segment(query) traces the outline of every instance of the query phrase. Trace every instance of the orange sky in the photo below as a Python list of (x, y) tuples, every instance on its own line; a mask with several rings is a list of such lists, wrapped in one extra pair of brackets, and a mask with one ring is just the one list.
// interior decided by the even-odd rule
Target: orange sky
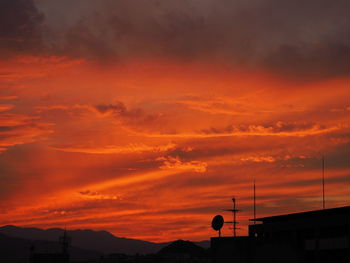
[[(257, 216), (264, 216), (322, 208), (322, 155), (325, 155), (326, 175), (326, 207), (349, 205), (350, 189), (350, 126), (350, 79), (348, 74), (336, 74), (322, 62), (324, 76), (317, 75), (310, 66), (310, 73), (296, 71), (287, 59), (281, 70), (259, 62), (255, 65), (232, 63), (219, 54), (186, 59), (180, 54), (159, 54), (153, 50), (146, 54), (140, 51), (135, 39), (127, 36), (134, 53), (124, 52), (122, 58), (114, 60), (86, 55), (87, 49), (73, 49), (73, 54), (62, 48), (56, 52), (2, 48), (5, 54), (0, 61), (0, 216), (0, 225), (32, 226), (45, 228), (60, 227), (106, 230), (118, 236), (159, 242), (178, 239), (205, 240), (217, 234), (210, 227), (212, 217), (220, 213), (230, 222), (231, 215), (221, 210), (230, 208), (232, 195), (236, 197), (238, 208), (242, 210), (238, 217), (242, 225), (239, 234), (246, 235), (248, 220), (253, 217), (252, 196), (252, 183), (256, 179), (257, 191)], [(36, 1), (50, 24), (50, 11), (43, 1)], [(227, 225), (223, 231), (223, 235), (232, 235)], [(23, 42), (34, 39), (33, 35), (25, 36)], [(143, 37), (144, 45), (150, 45), (150, 39)], [(162, 38), (152, 31), (148, 37)]]

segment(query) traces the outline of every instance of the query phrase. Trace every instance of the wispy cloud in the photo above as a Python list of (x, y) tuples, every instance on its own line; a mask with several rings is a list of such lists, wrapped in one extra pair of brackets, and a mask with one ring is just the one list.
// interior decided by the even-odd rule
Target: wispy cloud
[(42, 122), (36, 117), (21, 114), (7, 112), (11, 110), (16, 106), (8, 104), (0, 104), (0, 145), (1, 151), (5, 151), (9, 147), (22, 144), (31, 143), (36, 141), (41, 140), (53, 132), (51, 125), (48, 123)]
[(123, 146), (117, 146), (109, 145), (111, 146), (102, 147), (90, 148), (82, 146), (80, 147), (75, 146), (71, 147), (72, 146), (51, 147), (52, 149), (69, 152), (76, 152), (94, 154), (119, 154), (140, 153), (151, 152), (158, 153), (170, 151), (170, 150), (175, 149), (176, 145), (170, 143), (170, 144), (155, 146), (151, 146), (143, 144), (130, 144)]
[[(304, 128), (288, 130), (280, 129), (282, 127), (278, 127), (278, 122), (273, 126), (253, 125), (243, 126), (229, 126), (223, 129), (210, 128), (199, 132), (187, 133), (160, 134), (153, 133), (146, 134), (142, 134), (147, 137), (164, 138), (207, 138), (230, 137), (263, 136), (269, 137), (271, 136), (280, 137), (303, 137), (329, 133), (342, 129), (338, 126), (323, 127), (317, 124)], [(143, 133), (135, 133), (140, 135)]]
[(178, 157), (173, 157), (169, 156), (165, 157), (160, 157), (156, 160), (163, 161), (163, 165), (159, 168), (163, 169), (167, 169), (184, 170), (189, 170), (193, 169), (195, 172), (202, 173), (206, 171), (207, 167), (208, 164), (204, 162), (200, 161), (194, 161), (184, 162)]

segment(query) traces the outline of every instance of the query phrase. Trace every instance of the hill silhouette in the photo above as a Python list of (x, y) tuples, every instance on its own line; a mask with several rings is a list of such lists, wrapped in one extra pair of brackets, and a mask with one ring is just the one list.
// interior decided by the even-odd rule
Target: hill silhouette
[(182, 253), (183, 254), (200, 255), (204, 253), (205, 251), (205, 249), (201, 247), (200, 247), (189, 241), (179, 240), (177, 240), (166, 246), (161, 249), (158, 253), (159, 254), (178, 254)]
[[(73, 246), (85, 249), (98, 251), (104, 254), (120, 253), (132, 255), (137, 254), (147, 254), (156, 253), (164, 247), (170, 244), (169, 242), (165, 243), (155, 243), (141, 240), (117, 237), (106, 231), (80, 230), (67, 230), (68, 234), (72, 239), (72, 246)], [(1, 233), (10, 237), (34, 240), (38, 240), (57, 241), (58, 237), (62, 235), (64, 231), (63, 229), (55, 228), (45, 230), (37, 228), (25, 228), (8, 225), (6, 226), (0, 227), (0, 233)], [(209, 241), (203, 241), (196, 244), (205, 247), (209, 247)]]
[(158, 258), (161, 262), (185, 263), (198, 263), (200, 262), (205, 263), (209, 263), (210, 259), (210, 254), (208, 249), (205, 249), (189, 241), (177, 240), (168, 245), (160, 250), (157, 254)]

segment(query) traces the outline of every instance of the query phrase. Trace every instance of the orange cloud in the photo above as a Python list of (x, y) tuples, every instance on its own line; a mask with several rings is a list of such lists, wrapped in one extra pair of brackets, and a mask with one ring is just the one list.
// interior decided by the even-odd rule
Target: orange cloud
[(173, 157), (169, 156), (167, 157), (160, 157), (156, 159), (162, 161), (163, 161), (163, 166), (159, 167), (162, 169), (172, 169), (185, 170), (192, 169), (197, 172), (202, 173), (206, 171), (207, 167), (207, 163), (199, 161), (196, 161), (184, 162), (178, 157)]
[(1, 151), (5, 150), (9, 147), (17, 145), (25, 144), (37, 141), (42, 139), (49, 134), (53, 132), (50, 128), (50, 124), (44, 123), (39, 121), (37, 117), (29, 116), (23, 114), (9, 113), (8, 111), (12, 110), (16, 106), (12, 105), (2, 104), (0, 107), (0, 145)]
[[(198, 240), (206, 239), (215, 234), (209, 226), (212, 216), (231, 206), (231, 197), (236, 195), (239, 208), (243, 210), (238, 219), (242, 222), (241, 234), (245, 234), (248, 220), (252, 215), (252, 180), (257, 180), (258, 214), (262, 216), (318, 208), (320, 203), (321, 154), (326, 155), (327, 205), (334, 206), (346, 204), (349, 196), (349, 111), (345, 110), (348, 106), (349, 82), (346, 78), (315, 82), (305, 82), (285, 80), (259, 72), (247, 72), (209, 62), (197, 63), (149, 59), (99, 66), (87, 61), (74, 61), (68, 58), (33, 58), (11, 59), (6, 65), (7, 77), (3, 79), (0, 96), (4, 102), (0, 108), (1, 189), (3, 201), (0, 205), (2, 215), (0, 223), (42, 227), (59, 227), (104, 229), (123, 236), (158, 241), (168, 241), (179, 238)], [(224, 228), (225, 235), (231, 234), (230, 229)], [(331, 109), (345, 109), (339, 112)]]
[(57, 147), (52, 147), (53, 149), (62, 151), (71, 152), (76, 152), (94, 154), (124, 154), (133, 153), (154, 152), (158, 153), (162, 152), (165, 152), (173, 149), (177, 146), (174, 144), (170, 144), (158, 146), (150, 146), (143, 144), (128, 144), (130, 145), (122, 146), (107, 146), (103, 148), (88, 148), (80, 147), (82, 148), (64, 147), (61, 148)]
[[(278, 129), (278, 122), (275, 126), (270, 126), (268, 127), (260, 125), (251, 125), (244, 127), (230, 126), (224, 129), (218, 129), (210, 128), (210, 129), (195, 133), (185, 133), (163, 134), (142, 134), (148, 137), (163, 138), (203, 138), (226, 137), (256, 136), (265, 136), (288, 137), (302, 137), (315, 135), (328, 133), (336, 131), (342, 129), (337, 125), (329, 127), (320, 127), (319, 125), (315, 125), (305, 128), (287, 131), (285, 131)], [(134, 133), (136, 134), (140, 134), (142, 133)]]

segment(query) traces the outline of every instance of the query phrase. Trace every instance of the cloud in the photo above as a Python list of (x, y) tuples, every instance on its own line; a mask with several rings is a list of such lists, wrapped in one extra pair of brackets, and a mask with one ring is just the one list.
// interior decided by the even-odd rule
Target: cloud
[[(0, 104), (0, 113), (4, 111), (7, 111), (13, 108), (14, 106), (15, 105), (7, 104)], [(1, 101), (1, 97), (0, 99)]]
[(112, 115), (117, 117), (121, 117), (125, 119), (142, 121), (145, 122), (149, 122), (155, 120), (159, 117), (158, 115), (154, 115), (146, 114), (142, 109), (138, 108), (128, 109), (123, 102), (118, 101), (113, 104), (100, 104), (95, 106), (94, 109), (99, 113), (103, 115)]
[(11, 104), (18, 100), (17, 96), (11, 95), (0, 95), (0, 101), (5, 103), (0, 103), (0, 153), (6, 151), (10, 147), (34, 142), (46, 138), (46, 136), (52, 133), (53, 131), (50, 124), (40, 120), (38, 116), (32, 116), (28, 114), (22, 113), (14, 113), (17, 109), (16, 104)]
[(13, 52), (78, 57), (106, 62), (137, 58), (172, 58), (187, 61), (200, 60), (208, 60), (226, 63), (241, 67), (260, 68), (281, 74), (306, 78), (319, 78), (349, 75), (350, 57), (350, 19), (346, 11), (350, 8), (349, 2), (345, 0), (330, 2), (326, 0), (297, 1), (281, 0), (253, 1), (201, 0), (178, 1), (136, 0), (132, 2), (125, 0), (103, 0), (99, 1), (89, 0), (63, 1), (49, 0), (2, 0), (1, 5), (0, 35), (3, 53)]
[(84, 191), (80, 191), (79, 193), (86, 198), (90, 199), (103, 200), (119, 200), (120, 198), (119, 196), (111, 195), (104, 195), (100, 193), (95, 191), (86, 190)]
[(68, 152), (77, 152), (91, 154), (128, 154), (132, 153), (137, 154), (149, 152), (157, 153), (166, 152), (172, 150), (177, 146), (175, 144), (169, 143), (170, 144), (155, 146), (150, 146), (143, 144), (130, 144), (123, 146), (113, 146), (111, 145), (103, 147), (98, 147), (93, 148), (86, 146), (68, 146), (50, 147), (53, 149)]
[(277, 122), (272, 125), (230, 125), (226, 127), (222, 128), (214, 128), (204, 129), (197, 132), (189, 133), (180, 133), (182, 132), (174, 133), (134, 133), (148, 137), (155, 138), (208, 138), (231, 137), (253, 136), (270, 137), (301, 137), (317, 135), (330, 133), (341, 129), (341, 127), (337, 125), (327, 126), (316, 124), (286, 124), (281, 122)]
[[(137, 136), (138, 131), (148, 131), (161, 129), (164, 119), (161, 113), (148, 113), (139, 107), (127, 108), (123, 102), (117, 101), (112, 104), (98, 104), (94, 106), (87, 104), (58, 104), (35, 106), (36, 113), (47, 122), (55, 123), (56, 131), (54, 137), (60, 140), (52, 143), (53, 148), (59, 150), (75, 152), (96, 153), (133, 153), (165, 151), (170, 150), (175, 145), (170, 142), (154, 143), (154, 139), (149, 144), (139, 140), (135, 142), (134, 141), (126, 145), (120, 143), (120, 138), (130, 135)], [(95, 136), (94, 142), (86, 137)], [(77, 122), (79, 122), (80, 126), (76, 126)], [(77, 132), (81, 134), (76, 137)]]
[(64, 104), (51, 105), (41, 106), (36, 106), (36, 109), (40, 112), (55, 110), (68, 111), (78, 110), (82, 110), (94, 112), (99, 114), (102, 116), (128, 117), (131, 118), (139, 118), (144, 116), (144, 112), (138, 108), (129, 110), (123, 102), (117, 101), (113, 104), (99, 104), (95, 106), (84, 104), (76, 104), (72, 105)]
[[(0, 96), (0, 102), (1, 100), (4, 101), (11, 100), (15, 100), (19, 97), (12, 95), (13, 96), (8, 95), (10, 96)], [(1, 76), (1, 72), (0, 74)]]
[(13, 109), (14, 105), (6, 105), (2, 104), (0, 107), (0, 152), (6, 150), (10, 147), (23, 144), (34, 142), (42, 139), (53, 132), (49, 124), (39, 121), (36, 117), (28, 116), (21, 114), (10, 113), (6, 111)]
[(184, 99), (174, 102), (185, 106), (190, 109), (212, 114), (238, 115), (244, 115), (242, 116), (252, 115), (255, 113), (250, 109), (250, 105), (245, 101), (238, 99), (234, 100), (226, 98), (220, 97), (222, 98), (211, 98), (205, 99), (198, 97), (192, 97)]
[(272, 125), (253, 125), (229, 126), (223, 129), (218, 129), (214, 128), (207, 130), (201, 131), (205, 134), (218, 134), (224, 136), (230, 136), (230, 134), (233, 136), (282, 136), (301, 137), (320, 134), (327, 133), (338, 130), (341, 128), (336, 126), (328, 127), (322, 125), (311, 123), (286, 123), (279, 121)]
[(41, 40), (42, 36), (42, 27), (44, 20), (44, 15), (39, 12), (33, 0), (2, 0), (0, 3), (0, 47), (1, 51), (0, 56), (6, 56), (10, 54), (14, 54), (30, 52), (37, 53), (42, 49), (42, 42)]
[(139, 130), (153, 130), (161, 127), (163, 120), (163, 116), (161, 113), (153, 114), (146, 113), (144, 110), (138, 107), (134, 108), (127, 108), (123, 102), (118, 101), (113, 104), (100, 104), (93, 107), (101, 116), (105, 117), (112, 116), (117, 120), (121, 122), (125, 129), (129, 130), (129, 132), (133, 132), (132, 130), (138, 131)]
[(345, 76), (349, 75), (350, 71), (348, 69), (350, 65), (350, 43), (349, 39), (346, 39), (346, 44), (342, 42), (332, 42), (335, 40), (329, 40), (329, 42), (323, 43), (315, 43), (301, 44), (297, 46), (289, 45), (282, 45), (276, 50), (272, 52), (263, 60), (267, 67), (273, 70), (286, 75), (294, 75), (306, 78), (321, 78)]
[(111, 104), (107, 105), (106, 104), (102, 104), (95, 106), (95, 108), (99, 113), (104, 114), (111, 114), (124, 115), (127, 113), (127, 109), (125, 105), (121, 102), (116, 102), (115, 104)]
[(184, 162), (178, 157), (174, 157), (169, 156), (165, 157), (160, 157), (156, 159), (159, 161), (163, 161), (163, 165), (159, 167), (162, 169), (166, 169), (185, 170), (194, 170), (195, 172), (202, 173), (206, 172), (208, 164), (204, 162), (200, 161), (194, 161)]
[(80, 110), (91, 110), (91, 106), (87, 105), (76, 104), (74, 105), (54, 105), (40, 106), (36, 106), (37, 112), (41, 113), (41, 112), (57, 110), (65, 111)]
[(264, 156), (262, 157), (249, 157), (241, 158), (240, 160), (244, 162), (254, 162), (259, 163), (263, 162), (272, 163), (276, 161), (276, 158), (275, 158), (271, 156)]

